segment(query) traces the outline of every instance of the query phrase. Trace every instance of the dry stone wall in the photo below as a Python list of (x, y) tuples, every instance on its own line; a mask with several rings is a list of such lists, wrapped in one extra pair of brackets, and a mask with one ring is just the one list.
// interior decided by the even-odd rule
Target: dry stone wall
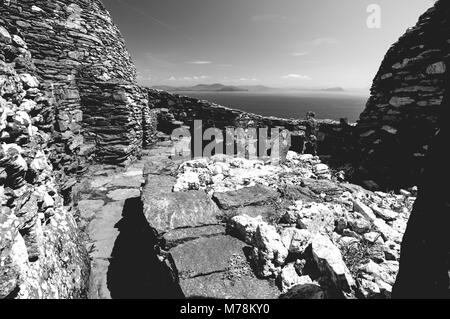
[(86, 294), (86, 284), (89, 273), (89, 263), (86, 251), (80, 237), (74, 217), (69, 208), (64, 206), (63, 197), (59, 195), (59, 189), (52, 166), (49, 160), (51, 135), (41, 128), (45, 127), (46, 119), (46, 110), (53, 108), (54, 99), (48, 97), (45, 91), (45, 85), (38, 80), (30, 52), (26, 43), (17, 30), (0, 26), (0, 256), (0, 298), (83, 298)]
[(372, 86), (370, 98), (357, 126), (361, 156), (358, 180), (374, 180), (379, 186), (392, 188), (412, 186), (417, 183), (424, 164), (424, 160), (431, 141), (439, 127), (438, 120), (441, 109), (441, 104), (444, 93), (444, 75), (448, 67), (446, 62), (449, 56), (450, 42), (450, 11), (448, 1), (438, 1), (434, 6), (421, 16), (416, 26), (412, 27), (390, 49), (386, 55)]
[[(221, 106), (210, 102), (153, 89), (147, 89), (150, 107), (156, 115), (157, 121), (157, 129), (167, 134), (171, 134), (174, 129), (184, 125), (188, 127), (193, 127), (194, 120), (202, 120), (203, 129), (212, 128), (224, 129), (228, 127), (239, 128), (247, 128), (251, 127), (262, 128), (279, 128), (288, 130), (291, 134), (292, 143), (291, 148), (296, 151), (301, 152), (303, 149), (303, 143), (306, 129), (307, 121), (296, 119), (288, 119), (273, 117), (267, 117)], [(319, 154), (326, 155), (349, 154), (354, 148), (354, 125), (332, 120), (318, 120), (318, 138)]]

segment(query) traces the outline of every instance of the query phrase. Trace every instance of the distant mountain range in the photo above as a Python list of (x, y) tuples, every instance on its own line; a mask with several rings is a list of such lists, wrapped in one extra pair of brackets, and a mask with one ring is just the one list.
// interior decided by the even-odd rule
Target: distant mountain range
[[(237, 86), (225, 85), (218, 83), (214, 84), (200, 84), (193, 86), (185, 86), (181, 87), (162, 85), (158, 86), (154, 86), (151, 88), (172, 92), (269, 92), (286, 90), (287, 89), (273, 88), (260, 85), (242, 86)], [(341, 87), (331, 87), (333, 88), (319, 89), (313, 89), (313, 91), (340, 92), (346, 91)], [(303, 89), (299, 88), (293, 90), (312, 90), (310, 89)]]
[(207, 84), (201, 84), (193, 86), (185, 87), (163, 86), (155, 86), (152, 88), (167, 91), (190, 91), (213, 92), (239, 92), (248, 91), (248, 89), (243, 88), (235, 86), (228, 86), (221, 84), (216, 83), (218, 84), (205, 85)]
[(159, 86), (153, 86), (152, 88), (166, 91), (179, 92), (259, 92), (276, 91), (280, 89), (272, 88), (260, 85), (246, 86), (233, 86), (216, 83), (217, 84), (209, 84), (211, 85), (203, 84), (198, 84), (200, 85), (182, 87), (168, 86), (163, 85)]

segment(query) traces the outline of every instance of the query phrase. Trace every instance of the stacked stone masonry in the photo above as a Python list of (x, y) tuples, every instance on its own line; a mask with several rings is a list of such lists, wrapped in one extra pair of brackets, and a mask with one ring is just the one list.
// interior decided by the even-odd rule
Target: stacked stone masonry
[(41, 128), (45, 126), (46, 110), (53, 106), (54, 100), (45, 93), (45, 85), (38, 80), (27, 44), (17, 30), (0, 26), (0, 209), (0, 298), (82, 298), (86, 295), (89, 264), (86, 251), (83, 244), (73, 215), (69, 207), (64, 206), (63, 197), (59, 195), (59, 189), (52, 166), (49, 160), (51, 135)]
[(360, 153), (359, 180), (375, 180), (379, 186), (391, 188), (411, 186), (417, 183), (424, 164), (424, 159), (431, 141), (439, 126), (438, 120), (444, 91), (444, 75), (446, 71), (450, 45), (449, 33), (450, 29), (450, 11), (448, 1), (437, 1), (436, 5), (421, 16), (416, 26), (410, 28), (388, 52), (374, 80), (369, 101), (358, 122), (357, 133), (359, 137)]

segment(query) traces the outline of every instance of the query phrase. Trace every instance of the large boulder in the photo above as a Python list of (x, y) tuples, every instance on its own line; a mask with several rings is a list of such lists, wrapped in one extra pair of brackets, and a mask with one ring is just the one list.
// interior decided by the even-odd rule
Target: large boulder
[(253, 246), (252, 257), (252, 262), (258, 276), (265, 278), (278, 275), (289, 253), (288, 248), (284, 245), (280, 235), (277, 231), (275, 227), (268, 224), (262, 220), (262, 217), (253, 218), (245, 215), (241, 216), (237, 216), (231, 219), (228, 225), (228, 232), (237, 237), (249, 245)]
[(319, 269), (323, 274), (328, 276), (337, 289), (345, 293), (349, 294), (353, 293), (356, 284), (343, 260), (340, 250), (338, 249), (328, 237), (321, 235), (317, 235), (313, 237), (312, 246), (312, 251), (313, 257)]
[(289, 253), (288, 249), (284, 245), (280, 236), (274, 227), (266, 224), (260, 224), (258, 227), (254, 236), (253, 242), (254, 248), (252, 253), (252, 257), (258, 276), (265, 278), (278, 275)]
[(188, 192), (178, 192), (163, 194), (152, 196), (151, 195), (143, 196), (144, 200), (144, 214), (151, 227), (160, 232), (165, 232), (173, 229), (189, 227), (195, 227), (214, 224), (217, 224), (220, 211), (213, 201), (209, 198), (205, 192), (201, 191), (190, 191)]

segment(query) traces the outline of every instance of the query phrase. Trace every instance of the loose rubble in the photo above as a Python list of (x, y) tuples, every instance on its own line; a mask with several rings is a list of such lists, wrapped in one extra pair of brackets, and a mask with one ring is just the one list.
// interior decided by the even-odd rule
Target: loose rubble
[[(400, 244), (414, 199), (410, 193), (404, 192), (400, 194), (373, 192), (342, 181), (341, 172), (335, 173), (318, 158), (310, 155), (302, 155), (289, 151), (285, 162), (276, 167), (264, 162), (218, 156), (183, 163), (178, 171), (174, 192), (188, 192), (194, 189), (206, 191), (227, 212), (233, 209), (238, 214), (227, 219), (227, 232), (252, 247), (249, 259), (258, 278), (276, 278), (284, 298), (298, 296), (299, 287), (318, 286), (326, 293), (315, 292), (311, 297), (331, 296), (345, 298), (387, 298), (392, 290), (398, 264)], [(264, 201), (270, 207), (275, 201), (281, 212), (272, 223), (262, 216), (248, 216), (238, 207), (262, 207)], [(273, 190), (254, 193), (267, 194), (261, 197), (249, 195), (256, 186)], [(278, 192), (278, 196), (272, 196), (272, 192)]]

